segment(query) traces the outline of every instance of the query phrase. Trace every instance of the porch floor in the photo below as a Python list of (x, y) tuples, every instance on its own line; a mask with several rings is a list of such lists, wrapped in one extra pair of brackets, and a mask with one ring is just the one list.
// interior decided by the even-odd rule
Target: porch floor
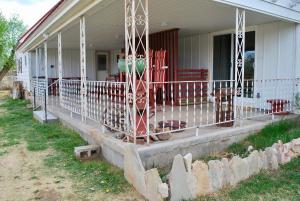
[[(242, 126), (230, 127), (221, 127), (214, 125), (199, 127), (198, 130), (198, 136), (196, 136), (196, 128), (186, 130), (172, 133), (171, 138), (167, 141), (160, 141), (149, 144), (141, 145), (135, 145), (139, 153), (143, 163), (146, 169), (154, 167), (164, 167), (170, 165), (173, 158), (176, 154), (183, 154), (192, 153), (195, 158), (224, 149), (231, 144), (241, 140), (247, 136), (261, 129), (267, 124), (287, 118), (294, 118), (298, 115), (292, 114), (284, 116), (275, 116), (274, 120), (272, 120), (272, 116), (268, 115), (244, 120)], [(117, 132), (111, 132), (100, 126), (100, 124), (95, 121), (87, 119), (86, 123), (81, 123), (81, 116), (75, 113), (72, 113), (56, 104), (49, 106), (48, 110), (58, 117), (66, 125), (79, 132), (82, 138), (90, 144), (97, 144), (102, 146), (102, 154), (107, 161), (123, 169), (123, 155), (125, 146), (129, 144), (128, 143), (116, 138)], [(204, 116), (200, 117), (201, 111), (201, 106), (197, 106), (195, 113), (198, 121), (202, 120), (204, 125), (208, 122), (213, 123), (215, 117), (213, 117), (213, 105), (208, 103), (208, 109)], [(186, 110), (186, 113), (181, 113), (181, 120), (187, 120), (188, 125), (193, 125), (194, 121), (194, 108), (190, 106), (188, 107), (193, 111)], [(150, 122), (152, 123), (167, 119), (172, 115), (169, 106), (166, 107), (164, 118), (161, 111), (157, 113), (156, 121), (152, 116)], [(179, 108), (177, 107), (173, 112), (173, 116), (179, 119)], [(184, 111), (185, 107), (184, 105), (181, 110)], [(204, 111), (204, 106), (202, 106), (202, 111)]]

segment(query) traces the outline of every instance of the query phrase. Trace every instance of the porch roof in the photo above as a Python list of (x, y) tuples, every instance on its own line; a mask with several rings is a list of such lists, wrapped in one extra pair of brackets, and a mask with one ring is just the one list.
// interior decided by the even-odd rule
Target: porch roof
[[(78, 17), (86, 12), (87, 47), (99, 49), (103, 50), (123, 47), (124, 41), (124, 2), (117, 0), (88, 0), (70, 4), (69, 0), (63, 4), (66, 5), (57, 12), (57, 16), (53, 19), (46, 20), (18, 49), (24, 51), (33, 50), (44, 40), (43, 35), (48, 36), (54, 40), (49, 42), (49, 47), (56, 47), (56, 32), (62, 31), (63, 48), (79, 48), (79, 22)], [(150, 33), (174, 28), (178, 28), (181, 30), (180, 34), (185, 35), (192, 35), (196, 33), (208, 33), (228, 29), (233, 29), (235, 26), (235, 10), (236, 6), (242, 7), (240, 5), (236, 5), (231, 2), (223, 1), (219, 0), (215, 1), (205, 0), (188, 0), (184, 1), (180, 0), (151, 0), (149, 3), (149, 23)], [(246, 13), (246, 26), (256, 25), (281, 20), (281, 18), (259, 13), (260, 12), (251, 10)]]

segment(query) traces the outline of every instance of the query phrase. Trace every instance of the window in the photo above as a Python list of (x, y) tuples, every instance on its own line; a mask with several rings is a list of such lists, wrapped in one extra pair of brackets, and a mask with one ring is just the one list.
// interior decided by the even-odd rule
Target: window
[(105, 54), (98, 54), (97, 57), (97, 67), (98, 71), (106, 71), (107, 69), (107, 55)]
[(17, 67), (18, 73), (22, 73), (22, 58), (19, 58), (17, 62)]

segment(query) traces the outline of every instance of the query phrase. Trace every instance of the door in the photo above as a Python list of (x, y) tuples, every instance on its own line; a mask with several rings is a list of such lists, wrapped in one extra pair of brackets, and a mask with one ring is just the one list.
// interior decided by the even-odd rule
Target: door
[(106, 52), (97, 52), (96, 55), (96, 66), (97, 74), (96, 76), (98, 81), (105, 81), (108, 76), (108, 70), (109, 58), (109, 54)]
[(213, 80), (230, 80), (231, 78), (231, 53), (232, 49), (231, 46), (231, 38), (232, 38), (231, 34), (227, 34), (225, 35), (219, 35), (214, 37), (213, 54)]

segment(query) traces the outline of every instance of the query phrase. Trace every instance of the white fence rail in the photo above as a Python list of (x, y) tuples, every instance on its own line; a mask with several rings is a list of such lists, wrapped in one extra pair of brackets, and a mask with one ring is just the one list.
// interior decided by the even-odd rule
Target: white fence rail
[(100, 123), (113, 130), (123, 132), (127, 130), (127, 125), (125, 121), (126, 115), (125, 87), (125, 82), (97, 81), (87, 81), (87, 117)]
[(222, 81), (187, 81), (165, 82), (164, 83), (154, 82), (150, 84), (153, 89), (153, 101), (150, 101), (151, 115), (150, 123), (153, 125), (153, 132), (156, 134), (160, 134), (168, 132), (175, 132), (183, 130), (198, 128), (206, 126), (215, 125), (232, 126), (234, 119), (234, 95), (235, 89), (233, 80)]
[(31, 89), (34, 97), (33, 103), (34, 101), (34, 107), (37, 108), (39, 107), (44, 108), (45, 102), (45, 97), (46, 83), (45, 79), (39, 79), (37, 80), (35, 79), (31, 81)]
[[(150, 94), (149, 107), (151, 111), (149, 119), (144, 121), (149, 121), (150, 125), (150, 133), (145, 133), (136, 137), (145, 137), (149, 135), (157, 135), (165, 133), (182, 131), (196, 128), (195, 135), (198, 135), (197, 128), (215, 125), (229, 127), (238, 122), (242, 122), (246, 120), (276, 114), (285, 114), (294, 110), (296, 93), (299, 83), (299, 79), (270, 79), (266, 80), (244, 80), (244, 99), (237, 101), (238, 97), (235, 96), (235, 80), (207, 81), (185, 81), (163, 82), (150, 82)], [(129, 135), (132, 130), (130, 122), (130, 114), (131, 103), (126, 104), (126, 87), (125, 82), (97, 81), (87, 81), (87, 118), (107, 127), (111, 130), (118, 131)], [(81, 114), (80, 89), (80, 80), (62, 80), (60, 84), (57, 80), (48, 86), (48, 92), (49, 96), (48, 103), (49, 106), (60, 106), (74, 113)], [(40, 79), (40, 81), (32, 80), (32, 89), (35, 89), (36, 97), (36, 104), (43, 107), (46, 84), (45, 80)], [(234, 114), (237, 104), (242, 104), (242, 111), (238, 114)], [(141, 126), (138, 130), (144, 130)]]

